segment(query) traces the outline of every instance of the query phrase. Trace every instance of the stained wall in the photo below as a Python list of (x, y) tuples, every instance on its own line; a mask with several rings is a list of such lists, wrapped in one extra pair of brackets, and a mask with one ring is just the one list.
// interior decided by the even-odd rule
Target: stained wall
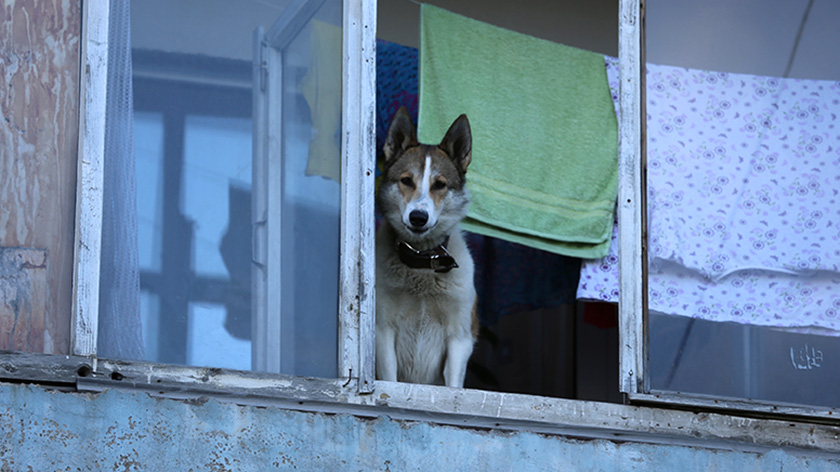
[(840, 471), (840, 458), (810, 457), (791, 451), (743, 452), (686, 446), (576, 439), (531, 433), (471, 429), (394, 420), (387, 417), (363, 418), (346, 414), (326, 414), (292, 411), (271, 407), (240, 406), (213, 400), (186, 401), (152, 398), (148, 394), (111, 391), (99, 394), (49, 392), (41, 387), (0, 384), (0, 470), (68, 470), (193, 471), (330, 470), (401, 471), (470, 470), (493, 471), (672, 471)]

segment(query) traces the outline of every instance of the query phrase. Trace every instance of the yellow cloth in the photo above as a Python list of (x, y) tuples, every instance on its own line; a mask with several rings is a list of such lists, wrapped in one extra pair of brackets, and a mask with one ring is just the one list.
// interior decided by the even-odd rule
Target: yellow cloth
[(311, 46), (312, 54), (310, 66), (301, 83), (301, 91), (310, 108), (313, 134), (309, 148), (306, 175), (320, 175), (340, 182), (341, 170), (341, 153), (340, 149), (341, 125), (342, 62), (341, 58), (342, 42), (342, 29), (337, 26), (312, 19), (311, 26)]

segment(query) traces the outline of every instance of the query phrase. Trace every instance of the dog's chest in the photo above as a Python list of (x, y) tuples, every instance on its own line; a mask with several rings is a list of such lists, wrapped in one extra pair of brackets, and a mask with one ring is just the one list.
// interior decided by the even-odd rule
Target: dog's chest
[(445, 316), (440, 307), (435, 305), (415, 300), (410, 304), (402, 304), (402, 310), (395, 312), (397, 329), (395, 329), (396, 341), (395, 345), (399, 368), (398, 378), (403, 381), (438, 384), (442, 383), (441, 375), (444, 358), (446, 334)]

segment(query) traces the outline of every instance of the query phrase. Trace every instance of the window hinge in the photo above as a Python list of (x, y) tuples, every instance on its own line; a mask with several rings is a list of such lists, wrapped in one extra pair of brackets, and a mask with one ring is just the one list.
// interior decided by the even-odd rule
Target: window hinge
[(259, 86), (261, 92), (265, 92), (268, 78), (268, 70), (266, 56), (266, 51), (268, 44), (263, 40), (260, 45), (259, 66)]

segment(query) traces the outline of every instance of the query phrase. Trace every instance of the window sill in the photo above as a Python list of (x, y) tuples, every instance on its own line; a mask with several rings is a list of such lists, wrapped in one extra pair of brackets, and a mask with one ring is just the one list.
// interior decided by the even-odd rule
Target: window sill
[(358, 394), (356, 380), (307, 378), (209, 368), (201, 368), (67, 356), (0, 352), (0, 382), (35, 383), (60, 390), (95, 392), (110, 390), (145, 392), (152, 396), (185, 400), (207, 398), (244, 405), (277, 407), (296, 410), (349, 414), (366, 417), (388, 416), (395, 419), (431, 422), (455, 426), (531, 432), (579, 438), (693, 446), (717, 449), (756, 452), (782, 448), (807, 456), (834, 456), (840, 453), (840, 422), (815, 424), (792, 420), (754, 418), (709, 412), (694, 412), (645, 406), (621, 405), (517, 394), (378, 381), (372, 394)]

